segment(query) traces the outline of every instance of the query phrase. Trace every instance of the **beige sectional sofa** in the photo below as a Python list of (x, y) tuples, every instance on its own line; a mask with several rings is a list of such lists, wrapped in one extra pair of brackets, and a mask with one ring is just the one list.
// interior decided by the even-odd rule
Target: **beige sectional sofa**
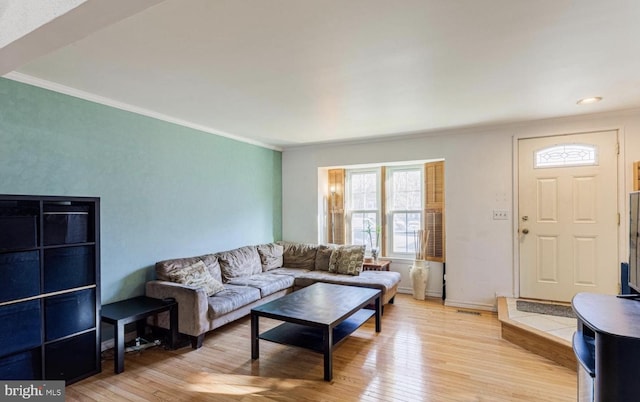
[[(281, 297), (297, 289), (319, 282), (376, 288), (381, 290), (383, 306), (394, 301), (400, 279), (400, 273), (388, 271), (362, 271), (364, 248), (360, 246), (334, 246), (281, 242), (252, 246), (246, 246), (232, 250), (194, 257), (173, 259), (156, 263), (155, 267), (157, 279), (146, 283), (146, 295), (155, 298), (176, 298), (179, 310), (179, 332), (190, 336), (193, 348), (199, 348), (207, 332), (247, 315), (253, 307)], [(168, 329), (168, 314), (161, 314), (152, 319), (151, 324)], [(208, 286), (199, 284), (203, 276)]]

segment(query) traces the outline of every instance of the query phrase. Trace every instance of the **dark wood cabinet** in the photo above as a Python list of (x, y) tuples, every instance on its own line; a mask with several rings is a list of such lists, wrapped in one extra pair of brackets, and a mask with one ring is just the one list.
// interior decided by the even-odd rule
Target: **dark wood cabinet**
[(611, 295), (580, 293), (574, 297), (572, 304), (577, 316), (577, 328), (573, 340), (573, 347), (578, 363), (578, 401), (637, 401), (640, 397), (640, 384), (638, 380), (638, 363), (640, 359), (640, 301), (621, 298)]
[(101, 368), (100, 355), (100, 264), (99, 229), (100, 205), (99, 198), (78, 197), (0, 195), (0, 380), (64, 380), (69, 384), (99, 372)]

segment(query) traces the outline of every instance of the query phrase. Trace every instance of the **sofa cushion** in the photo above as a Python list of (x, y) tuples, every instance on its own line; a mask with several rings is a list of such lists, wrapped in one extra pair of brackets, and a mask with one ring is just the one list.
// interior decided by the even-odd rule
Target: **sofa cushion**
[(330, 258), (333, 252), (338, 246), (332, 245), (319, 245), (317, 250), (315, 262), (315, 270), (325, 271), (329, 271), (329, 266)]
[(262, 271), (262, 266), (256, 246), (246, 246), (237, 249), (216, 253), (221, 269), (224, 282), (227, 282), (232, 279), (244, 276), (249, 276), (263, 272)]
[(283, 258), (284, 246), (274, 243), (270, 243), (268, 244), (264, 244), (257, 247), (258, 252), (260, 256), (262, 266), (262, 270), (266, 272), (273, 269), (279, 268), (283, 266)]
[(213, 319), (236, 310), (242, 307), (260, 299), (260, 290), (256, 288), (245, 286), (239, 286), (226, 284), (224, 290), (208, 298), (209, 309), (208, 314), (209, 318)]
[(282, 267), (284, 268), (279, 268), (269, 271), (270, 274), (283, 275), (291, 276), (291, 277), (295, 278), (301, 275), (313, 271), (307, 270), (309, 269), (288, 268)]
[(391, 271), (364, 271), (359, 275), (355, 276), (319, 271), (313, 271), (301, 275), (296, 278), (294, 282), (296, 288), (305, 287), (320, 281), (321, 282), (343, 285), (366, 287), (380, 289), (383, 294), (397, 286), (401, 279), (400, 273)]
[(224, 286), (221, 282), (213, 278), (202, 260), (194, 263), (195, 264), (172, 270), (168, 274), (170, 281), (197, 288), (202, 288), (209, 297), (223, 290)]
[(228, 283), (233, 285), (248, 286), (260, 289), (261, 297), (265, 297), (281, 290), (293, 287), (294, 278), (291, 276), (266, 273), (259, 274), (246, 277), (234, 278)]
[(352, 275), (358, 275), (362, 270), (365, 247), (364, 245), (353, 245), (349, 246), (341, 246), (334, 250), (333, 251), (330, 258), (328, 272)]
[(169, 277), (169, 273), (174, 270), (190, 266), (199, 261), (202, 261), (205, 265), (214, 279), (222, 282), (221, 269), (217, 257), (213, 254), (202, 255), (202, 256), (165, 260), (156, 263), (155, 266), (156, 275), (158, 280), (172, 281)]
[(289, 268), (299, 268), (313, 270), (315, 269), (315, 262), (318, 245), (286, 242), (278, 242), (284, 247), (283, 258), (283, 266)]

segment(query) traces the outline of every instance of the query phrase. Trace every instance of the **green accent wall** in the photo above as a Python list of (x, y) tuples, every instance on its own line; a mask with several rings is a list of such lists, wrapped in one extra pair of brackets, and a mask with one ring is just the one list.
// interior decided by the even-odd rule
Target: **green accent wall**
[(0, 78), (0, 194), (96, 196), (101, 198), (101, 288), (103, 304), (143, 294), (145, 281), (155, 278), (153, 264), (159, 260), (197, 255), (279, 240), (282, 236), (282, 183), (281, 152), (248, 144), (9, 80)]

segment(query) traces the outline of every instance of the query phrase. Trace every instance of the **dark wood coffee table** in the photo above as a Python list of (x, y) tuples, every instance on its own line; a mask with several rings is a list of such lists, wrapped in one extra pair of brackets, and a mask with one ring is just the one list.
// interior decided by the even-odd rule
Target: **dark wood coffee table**
[[(259, 339), (306, 348), (324, 354), (324, 381), (332, 380), (332, 352), (333, 348), (362, 325), (375, 314), (375, 332), (381, 332), (381, 291), (376, 289), (321, 283), (317, 283), (275, 300), (251, 309), (251, 359), (259, 359)], [(261, 334), (259, 332), (259, 316), (284, 321), (284, 323)], [(373, 302), (376, 310), (362, 309)]]

